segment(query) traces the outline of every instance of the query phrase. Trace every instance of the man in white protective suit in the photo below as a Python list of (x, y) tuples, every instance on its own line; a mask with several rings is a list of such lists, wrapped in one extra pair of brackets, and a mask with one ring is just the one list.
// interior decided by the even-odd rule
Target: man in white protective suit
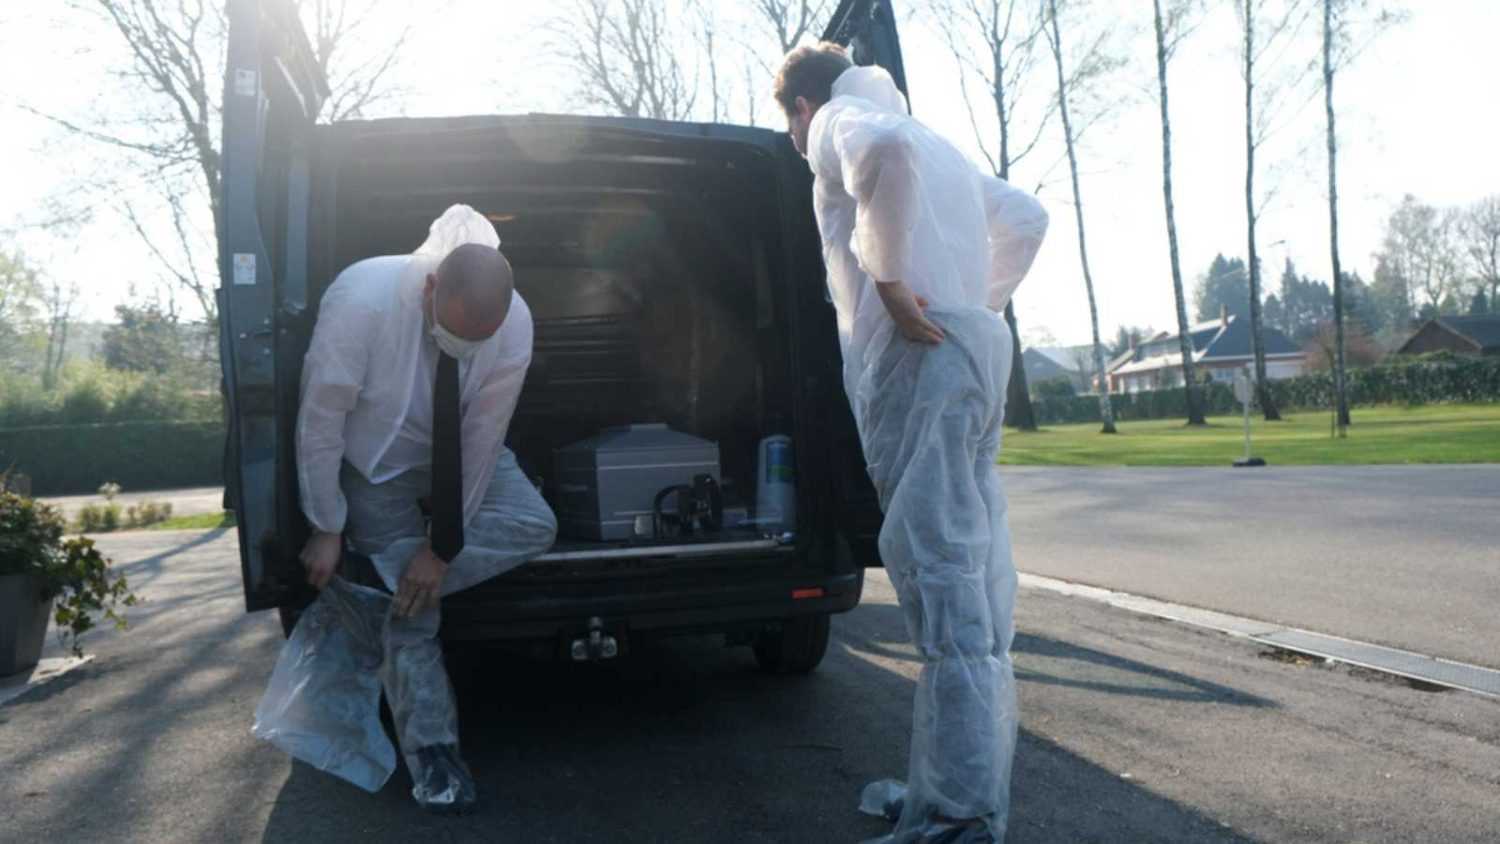
[(880, 781), (866, 788), (860, 808), (897, 821), (888, 842), (990, 842), (1004, 839), (1017, 715), (1010, 650), (1016, 579), (997, 465), (1012, 352), (1011, 334), (999, 314), (1029, 269), (1046, 232), (1048, 216), (1034, 197), (978, 170), (956, 147), (911, 117), (905, 99), (885, 69), (853, 66), (840, 46), (825, 44), (791, 51), (776, 80), (775, 95), (787, 114), (793, 141), (814, 172), (814, 204), (844, 359), (844, 381), (885, 519), (877, 544), (922, 664), (917, 686), (908, 781)]
[[(503, 442), (532, 356), (533, 323), (491, 222), (468, 206), (454, 205), (432, 224), (429, 238), (414, 254), (363, 259), (344, 270), (325, 292), (304, 364), (296, 443), (302, 509), (314, 532), (300, 555), (310, 583), (321, 591), (289, 638), (256, 715), (255, 732), (300, 759), (375, 792), (395, 769), (395, 755), (379, 721), (379, 696), (383, 685), (419, 805), (437, 812), (465, 812), (477, 803), (474, 782), (459, 755), (456, 708), (437, 636), (440, 598), (503, 573), (548, 550), (556, 535), (556, 519)], [(389, 593), (357, 585), (339, 574), (346, 547), (367, 556)]]

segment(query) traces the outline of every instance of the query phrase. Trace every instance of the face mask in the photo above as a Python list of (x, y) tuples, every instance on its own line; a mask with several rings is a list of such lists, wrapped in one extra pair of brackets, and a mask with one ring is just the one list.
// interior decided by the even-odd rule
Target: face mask
[(467, 359), (474, 354), (483, 343), (483, 340), (470, 340), (459, 337), (448, 330), (438, 321), (436, 311), (436, 293), (434, 292), (431, 318), (432, 322), (430, 333), (441, 350), (445, 353), (459, 360)]

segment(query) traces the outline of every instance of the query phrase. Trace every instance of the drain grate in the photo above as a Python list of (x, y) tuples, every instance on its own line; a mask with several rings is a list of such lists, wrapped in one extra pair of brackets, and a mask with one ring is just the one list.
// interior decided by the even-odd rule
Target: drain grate
[(1467, 664), (1452, 662), (1412, 652), (1343, 639), (1298, 629), (1287, 629), (1252, 637), (1255, 641), (1430, 683), (1492, 696), (1500, 697), (1500, 671)]

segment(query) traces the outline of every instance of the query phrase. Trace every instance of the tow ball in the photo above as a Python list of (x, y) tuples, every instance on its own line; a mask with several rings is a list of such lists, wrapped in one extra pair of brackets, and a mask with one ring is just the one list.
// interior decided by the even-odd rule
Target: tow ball
[(605, 632), (603, 620), (597, 616), (589, 619), (587, 635), (573, 639), (570, 646), (570, 654), (573, 661), (582, 662), (613, 659), (619, 655), (619, 645), (615, 636)]

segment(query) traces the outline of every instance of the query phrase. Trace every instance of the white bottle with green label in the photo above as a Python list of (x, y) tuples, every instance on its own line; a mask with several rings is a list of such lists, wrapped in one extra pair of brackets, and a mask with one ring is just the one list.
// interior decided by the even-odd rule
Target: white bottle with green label
[(788, 435), (776, 434), (760, 440), (758, 455), (758, 477), (755, 522), (762, 530), (780, 534), (795, 530), (796, 513), (795, 468), (792, 441)]

